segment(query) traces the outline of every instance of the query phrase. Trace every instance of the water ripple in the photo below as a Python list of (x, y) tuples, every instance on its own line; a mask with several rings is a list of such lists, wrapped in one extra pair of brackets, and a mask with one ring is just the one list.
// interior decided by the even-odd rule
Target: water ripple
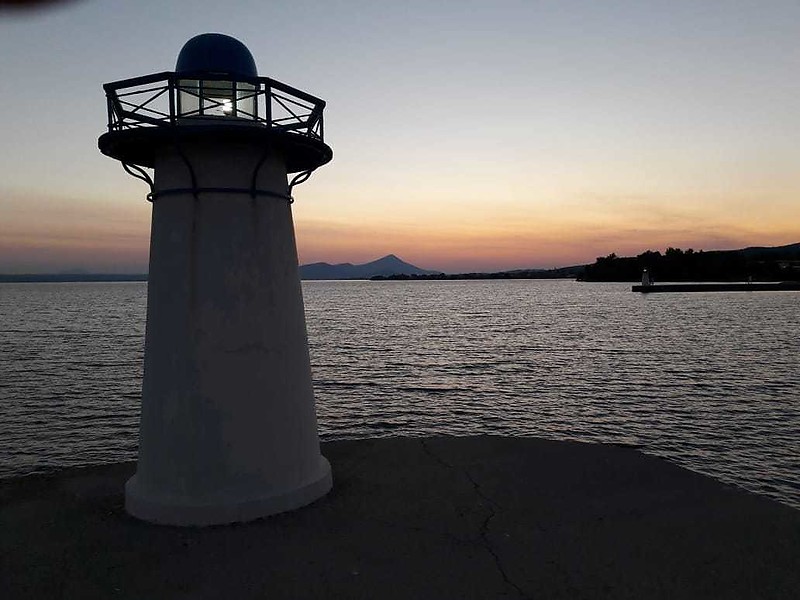
[[(800, 508), (800, 382), (800, 345), (793, 326), (800, 321), (800, 295), (786, 292), (753, 293), (637, 295), (621, 284), (584, 284), (568, 281), (472, 281), (464, 282), (305, 282), (304, 289), (320, 434), (323, 440), (397, 436), (494, 434), (543, 437), (630, 445)], [(0, 284), (0, 477), (48, 471), (59, 467), (131, 460), (136, 455), (146, 295), (145, 283)]]

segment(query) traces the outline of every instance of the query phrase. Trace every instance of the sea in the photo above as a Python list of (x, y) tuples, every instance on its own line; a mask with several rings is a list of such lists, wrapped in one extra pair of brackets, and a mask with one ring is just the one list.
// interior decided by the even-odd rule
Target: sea
[[(577, 282), (570, 280), (473, 280), (469, 281), (307, 281), (303, 286), (320, 436), (324, 440), (402, 436), (475, 435), (528, 436), (630, 446), (800, 509), (800, 292), (762, 292), (638, 294), (630, 291), (630, 284)], [(66, 467), (128, 461), (136, 457), (146, 306), (146, 283), (0, 283), (0, 478), (52, 472)]]

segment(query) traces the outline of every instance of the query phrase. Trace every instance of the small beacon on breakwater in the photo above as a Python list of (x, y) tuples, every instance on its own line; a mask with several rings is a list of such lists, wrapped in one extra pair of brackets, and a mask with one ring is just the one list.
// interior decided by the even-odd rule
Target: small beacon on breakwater
[(120, 161), (127, 172), (149, 184), (152, 216), (142, 407), (137, 472), (126, 484), (125, 505), (129, 514), (148, 521), (176, 525), (206, 525), (249, 520), (300, 507), (326, 494), (333, 485), (329, 463), (320, 453), (304, 313), (291, 208), (292, 188), (333, 157), (323, 138), (324, 101), (292, 87), (258, 75), (252, 54), (240, 41), (226, 35), (211, 33), (193, 37), (181, 49), (175, 70), (105, 84), (109, 130), (98, 139), (101, 152)]

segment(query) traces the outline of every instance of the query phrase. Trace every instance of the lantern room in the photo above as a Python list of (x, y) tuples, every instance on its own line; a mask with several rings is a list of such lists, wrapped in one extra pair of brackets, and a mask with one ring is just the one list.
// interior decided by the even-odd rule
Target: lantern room
[(217, 33), (206, 33), (194, 37), (185, 43), (179, 54), (175, 71), (156, 73), (105, 84), (108, 114), (108, 131), (98, 141), (101, 152), (122, 162), (126, 169), (152, 168), (158, 149), (191, 138), (213, 136), (215, 140), (258, 139), (282, 153), (289, 173), (300, 173), (314, 170), (332, 159), (332, 150), (324, 143), (323, 122), (324, 101), (303, 91), (270, 78), (259, 76), (253, 56), (244, 44), (232, 37)]
[[(184, 45), (178, 57), (175, 72), (178, 77), (177, 114), (178, 118), (217, 117), (256, 120), (257, 116), (256, 100), (258, 74), (254, 59), (246, 46), (234, 38), (216, 33), (206, 33), (194, 37)], [(203, 74), (201, 79), (197, 74)]]

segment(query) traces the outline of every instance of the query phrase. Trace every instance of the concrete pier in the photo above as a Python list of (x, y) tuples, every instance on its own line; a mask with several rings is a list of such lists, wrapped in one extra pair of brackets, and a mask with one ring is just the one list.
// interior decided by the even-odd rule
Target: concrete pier
[(800, 588), (800, 511), (629, 449), (609, 446), (517, 438), (449, 438), (361, 440), (322, 444), (338, 483), (333, 492), (305, 508), (244, 524), (201, 528), (162, 527), (133, 519), (124, 512), (122, 486), (134, 469), (133, 463), (64, 471), (54, 476), (24, 478), (0, 482), (0, 574), (4, 598), (382, 598), (617, 598), (680, 599), (793, 598)]
[(756, 282), (754, 283), (686, 283), (664, 284), (633, 285), (630, 291), (644, 293), (685, 292), (739, 292), (744, 291), (748, 292), (763, 291), (800, 291), (800, 282)]

